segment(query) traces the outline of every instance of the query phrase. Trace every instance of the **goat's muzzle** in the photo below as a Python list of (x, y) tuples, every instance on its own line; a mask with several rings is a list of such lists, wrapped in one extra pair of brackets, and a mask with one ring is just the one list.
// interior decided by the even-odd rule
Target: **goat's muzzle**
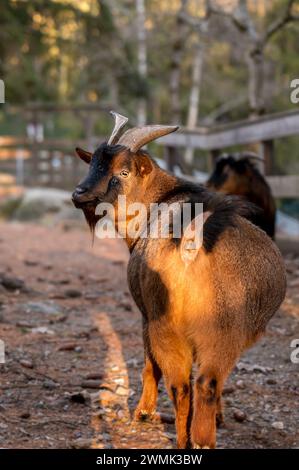
[(92, 205), (96, 203), (97, 199), (92, 195), (90, 193), (86, 188), (78, 186), (75, 190), (72, 195), (72, 201), (76, 208), (81, 208), (87, 205), (92, 204)]

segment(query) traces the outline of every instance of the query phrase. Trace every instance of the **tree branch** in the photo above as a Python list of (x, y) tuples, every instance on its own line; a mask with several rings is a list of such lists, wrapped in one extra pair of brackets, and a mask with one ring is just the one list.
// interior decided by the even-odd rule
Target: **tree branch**
[(190, 15), (184, 11), (180, 11), (178, 15), (181, 20), (183, 21), (187, 24), (195, 29), (200, 29), (201, 25), (201, 20), (198, 19)]
[(276, 19), (268, 28), (264, 36), (263, 41), (266, 44), (272, 36), (290, 22), (299, 20), (299, 16), (296, 16), (292, 14), (292, 8), (296, 0), (288, 0), (288, 3), (285, 11), (281, 18)]
[(236, 7), (232, 12), (228, 12), (222, 9), (215, 6), (212, 2), (214, 0), (209, 0), (209, 10), (210, 14), (213, 14), (223, 16), (230, 18), (233, 23), (240, 32), (248, 34), (252, 40), (257, 40), (258, 38), (257, 32), (251, 19), (247, 6), (247, 0), (238, 0), (238, 3)]
[(202, 18), (196, 18), (187, 13), (186, 10), (181, 10), (179, 13), (179, 18), (194, 29), (198, 30), (200, 33), (205, 34), (207, 31), (207, 23), (210, 17), (213, 12), (213, 8), (211, 2), (211, 0), (206, 0), (206, 9), (205, 16)]

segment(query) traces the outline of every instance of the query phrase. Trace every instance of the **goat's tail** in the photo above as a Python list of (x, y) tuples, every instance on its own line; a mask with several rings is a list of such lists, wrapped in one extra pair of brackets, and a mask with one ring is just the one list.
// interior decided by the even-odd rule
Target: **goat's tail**
[(206, 252), (211, 252), (221, 235), (227, 228), (236, 226), (236, 216), (241, 216), (247, 218), (260, 211), (255, 205), (237, 196), (231, 196), (213, 195), (213, 198), (208, 202), (206, 210), (212, 213), (211, 214), (204, 223), (203, 230), (203, 246)]

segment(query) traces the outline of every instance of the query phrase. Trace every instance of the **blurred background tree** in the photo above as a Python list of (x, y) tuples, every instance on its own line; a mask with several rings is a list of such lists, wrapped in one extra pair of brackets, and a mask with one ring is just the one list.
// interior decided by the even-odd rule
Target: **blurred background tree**
[[(34, 102), (69, 103), (92, 102), (110, 106), (129, 115), (132, 122), (176, 122), (192, 127), (203, 124), (212, 124), (239, 119), (258, 114), (290, 109), (294, 107), (290, 102), (290, 81), (299, 75), (299, 0), (37, 0), (0, 0), (0, 76), (6, 83), (6, 101), (8, 105), (21, 105)], [(53, 118), (46, 131), (76, 137), (84, 130), (87, 135), (95, 130), (99, 135), (107, 132), (110, 122), (82, 112), (80, 126), (72, 119)], [(277, 164), (284, 173), (297, 169), (297, 157), (298, 139), (294, 138), (277, 143)], [(19, 120), (12, 121), (15, 133), (20, 132)], [(283, 156), (288, 152), (288, 163)], [(185, 156), (192, 161), (193, 154)]]

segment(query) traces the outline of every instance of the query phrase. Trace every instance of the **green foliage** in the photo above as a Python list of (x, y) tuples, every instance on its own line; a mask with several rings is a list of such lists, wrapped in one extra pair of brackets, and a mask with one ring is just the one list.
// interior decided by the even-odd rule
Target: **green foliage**
[[(142, 96), (148, 101), (148, 121), (167, 123), (173, 118), (170, 100), (170, 77), (173, 58), (173, 46), (177, 39), (177, 12), (180, 2), (168, 0), (146, 0), (146, 25), (148, 56), (148, 74), (146, 78), (139, 76), (137, 62), (136, 4), (134, 0), (109, 1), (105, 0), (89, 0), (90, 9), (83, 8), (80, 1), (29, 0), (25, 1), (0, 0), (0, 77), (5, 80), (7, 103), (20, 105), (31, 102), (78, 102), (95, 101), (103, 105), (112, 105), (126, 112), (134, 122), (138, 100)], [(224, 112), (220, 113), (217, 122), (225, 122), (248, 117), (249, 110), (247, 98), (248, 72), (246, 64), (246, 40), (233, 26), (230, 20), (221, 16), (213, 18), (205, 59), (200, 101), (200, 122), (225, 104), (231, 104)], [(273, 37), (265, 49), (265, 61), (267, 108), (269, 112), (295, 108), (290, 102), (290, 81), (299, 76), (299, 21), (287, 26)], [(185, 124), (188, 111), (194, 53), (193, 45), (198, 33), (190, 28), (183, 43), (183, 52), (180, 64), (180, 99), (182, 123)], [(63, 114), (44, 118), (46, 136), (83, 137), (82, 117)], [(288, 139), (277, 143), (277, 166), (281, 172), (290, 172), (297, 168), (297, 139)], [(274, 0), (265, 17), (252, 14), (252, 18), (260, 30), (264, 29), (283, 13), (287, 0)], [(12, 117), (2, 114), (0, 118), (0, 132), (24, 132), (26, 115)], [(103, 120), (101, 115), (95, 124), (95, 131), (100, 135), (108, 133), (111, 126), (109, 117)]]

